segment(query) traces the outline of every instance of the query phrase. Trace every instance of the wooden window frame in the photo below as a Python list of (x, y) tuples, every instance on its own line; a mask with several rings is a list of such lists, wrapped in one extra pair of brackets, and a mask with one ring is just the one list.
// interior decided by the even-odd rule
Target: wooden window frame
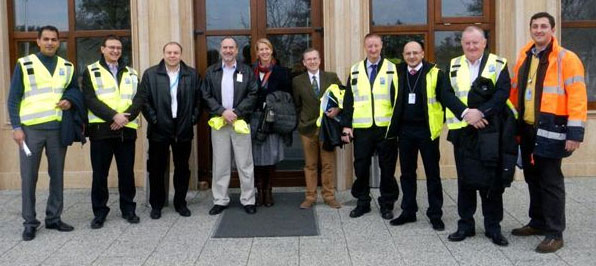
[[(488, 44), (490, 51), (495, 51), (496, 47), (495, 20), (495, 0), (484, 0), (483, 11), (484, 16), (476, 17), (454, 17), (442, 18), (441, 11), (442, 0), (427, 0), (427, 24), (396, 25), (392, 26), (374, 26), (370, 22), (370, 32), (382, 35), (425, 35), (425, 58), (432, 63), (435, 59), (434, 51), (435, 53), (435, 32), (444, 31), (463, 31), (467, 26), (474, 25), (479, 27), (486, 31), (490, 32), (489, 40)], [(369, 15), (371, 22), (373, 18), (373, 0), (369, 0)]]
[[(77, 38), (96, 37), (104, 37), (108, 35), (113, 35), (121, 37), (131, 38), (131, 30), (76, 30), (75, 5), (75, 0), (66, 0), (68, 16), (68, 31), (59, 31), (59, 38), (61, 43), (65, 42), (67, 46), (67, 54), (66, 59), (77, 66)], [(10, 62), (16, 62), (18, 54), (18, 42), (33, 41), (37, 41), (37, 31), (27, 32), (15, 31), (15, 25), (14, 2), (19, 0), (9, 0), (7, 3), (8, 17)], [(11, 71), (14, 71), (14, 63), (11, 67)]]

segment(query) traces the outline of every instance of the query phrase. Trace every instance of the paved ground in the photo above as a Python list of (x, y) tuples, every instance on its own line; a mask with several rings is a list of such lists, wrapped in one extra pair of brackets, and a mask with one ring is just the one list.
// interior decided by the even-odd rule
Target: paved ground
[[(345, 207), (339, 210), (331, 209), (323, 204), (318, 204), (316, 208), (321, 235), (313, 237), (254, 238), (242, 239), (210, 239), (217, 223), (217, 217), (207, 215), (211, 202), (210, 191), (189, 193), (189, 206), (194, 214), (188, 218), (181, 217), (170, 208), (165, 208), (161, 220), (150, 220), (149, 208), (140, 203), (137, 213), (141, 218), (141, 224), (129, 225), (119, 215), (116, 190), (112, 190), (110, 204), (112, 210), (103, 229), (93, 230), (88, 226), (92, 216), (88, 189), (80, 190), (66, 190), (63, 220), (74, 225), (76, 231), (65, 233), (40, 228), (35, 241), (21, 242), (20, 191), (0, 191), (0, 265), (263, 265), (546, 265), (596, 265), (596, 178), (575, 178), (566, 180), (567, 192), (567, 230), (565, 234), (565, 248), (554, 254), (541, 255), (533, 251), (541, 239), (537, 237), (524, 238), (511, 236), (510, 231), (526, 222), (528, 201), (527, 188), (524, 182), (515, 182), (505, 195), (505, 216), (502, 225), (504, 234), (510, 241), (510, 247), (497, 247), (484, 237), (481, 216), (477, 214), (477, 236), (458, 243), (447, 242), (447, 235), (456, 229), (456, 184), (454, 180), (444, 181), (444, 218), (447, 228), (444, 232), (434, 232), (422, 211), (418, 215), (418, 222), (399, 227), (390, 226), (388, 222), (381, 219), (376, 205), (373, 212), (357, 219), (349, 218), (348, 213), (356, 205), (348, 192), (341, 192), (338, 197)], [(46, 192), (40, 191), (38, 195), (38, 218), (43, 222)], [(419, 182), (419, 202), (423, 211), (427, 208), (424, 182)], [(140, 188), (136, 201), (144, 203), (146, 194)], [(396, 205), (395, 214), (399, 215), (400, 209)]]

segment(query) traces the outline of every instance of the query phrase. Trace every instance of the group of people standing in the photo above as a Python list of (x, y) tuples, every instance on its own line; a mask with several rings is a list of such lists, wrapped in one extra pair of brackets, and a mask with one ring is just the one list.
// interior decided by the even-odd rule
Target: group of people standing
[[(480, 194), (486, 236), (499, 246), (509, 245), (499, 226), (503, 216), (503, 191), (512, 182), (519, 144), (524, 174), (530, 190), (530, 223), (511, 232), (517, 236), (544, 235), (544, 239), (535, 250), (539, 252), (554, 252), (562, 247), (565, 224), (565, 197), (561, 160), (576, 150), (583, 139), (587, 105), (583, 66), (576, 54), (561, 47), (554, 36), (555, 22), (550, 14), (541, 11), (530, 19), (531, 42), (521, 51), (510, 78), (506, 59), (486, 51), (486, 38), (483, 30), (475, 26), (466, 27), (461, 36), (463, 55), (452, 59), (447, 72), (424, 59), (424, 44), (418, 41), (409, 41), (403, 48), (403, 62), (397, 65), (382, 56), (383, 43), (380, 35), (368, 34), (364, 39), (365, 59), (352, 65), (344, 88), (336, 73), (320, 70), (320, 52), (309, 47), (303, 54), (302, 62), (307, 71), (292, 78), (289, 70), (276, 62), (273, 45), (266, 38), (255, 41), (256, 62), (249, 66), (237, 61), (238, 45), (233, 37), (224, 37), (220, 43), (220, 61), (207, 68), (204, 78), (181, 60), (182, 46), (174, 41), (163, 46), (163, 61), (144, 72), (140, 81), (138, 73), (122, 61), (122, 43), (118, 37), (110, 36), (103, 41), (99, 60), (88, 66), (83, 73), (82, 92), (78, 90), (73, 64), (55, 55), (59, 45), (58, 30), (51, 26), (40, 28), (37, 41), (40, 52), (19, 59), (12, 80), (8, 104), (15, 142), (21, 147), (20, 153), (24, 225), (23, 240), (32, 240), (40, 224), (35, 215), (35, 189), (42, 150), (46, 149), (50, 179), (50, 189), (45, 220), (46, 228), (70, 232), (73, 227), (61, 221), (64, 158), (67, 146), (74, 141), (84, 142), (83, 128), (91, 143), (93, 228), (102, 228), (109, 211), (107, 177), (112, 158), (116, 158), (121, 215), (128, 223), (140, 223), (136, 214), (134, 174), (135, 140), (141, 111), (148, 123), (149, 155), (148, 161), (151, 219), (159, 219), (168, 196), (163, 186), (171, 147), (174, 164), (174, 208), (183, 217), (191, 216), (186, 200), (190, 174), (188, 163), (195, 125), (203, 108), (208, 111), (213, 155), (212, 182), (213, 205), (208, 214), (216, 215), (224, 211), (229, 203), (228, 189), (233, 164), (237, 170), (241, 188), (240, 201), (246, 213), (255, 214), (258, 206), (273, 207), (272, 179), (277, 164), (284, 159), (284, 145), (291, 145), (291, 130), (274, 130), (270, 123), (286, 119), (298, 129), (304, 149), (306, 192), (300, 208), (311, 208), (317, 201), (317, 184), (320, 172), (323, 202), (334, 209), (342, 205), (335, 198), (335, 144), (327, 145), (330, 137), (348, 143), (353, 142), (355, 179), (351, 192), (358, 202), (349, 217), (357, 218), (371, 211), (370, 168), (373, 156), (377, 153), (380, 171), (380, 216), (396, 226), (417, 221), (416, 174), (418, 151), (421, 155), (426, 176), (429, 206), (426, 213), (434, 230), (445, 230), (442, 215), (443, 198), (439, 162), (439, 139), (444, 123), (449, 129), (448, 140), (453, 144), (458, 180), (458, 213), (460, 217), (456, 231), (448, 236), (449, 241), (460, 241), (475, 235), (476, 190)], [(400, 216), (394, 218), (393, 209), (399, 195), (398, 183), (394, 175), (398, 157), (401, 170), (402, 199)], [(337, 126), (337, 134), (329, 133), (320, 126), (325, 123)]]

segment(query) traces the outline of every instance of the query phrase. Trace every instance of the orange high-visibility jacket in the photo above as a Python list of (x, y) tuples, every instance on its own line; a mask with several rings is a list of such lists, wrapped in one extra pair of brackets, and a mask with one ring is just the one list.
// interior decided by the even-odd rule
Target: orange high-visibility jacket
[[(542, 59), (535, 78), (542, 83), (535, 84), (535, 102), (537, 106), (535, 123), (536, 131), (536, 144), (534, 152), (537, 155), (550, 158), (561, 158), (571, 155), (564, 150), (566, 140), (583, 141), (585, 124), (587, 117), (587, 94), (584, 79), (584, 68), (582, 62), (576, 54), (560, 46), (557, 40), (553, 37), (552, 42), (546, 50), (547, 64), (543, 65), (544, 58)], [(521, 50), (514, 68), (510, 95), (510, 99), (520, 113), (519, 119), (523, 120), (525, 86), (528, 79), (529, 60), (534, 43), (530, 42)]]

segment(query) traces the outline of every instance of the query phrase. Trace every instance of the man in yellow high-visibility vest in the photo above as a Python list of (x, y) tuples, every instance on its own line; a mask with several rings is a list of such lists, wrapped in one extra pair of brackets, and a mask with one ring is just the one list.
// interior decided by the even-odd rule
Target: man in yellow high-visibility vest
[(381, 172), (379, 205), (382, 219), (392, 219), (394, 203), (398, 199), (399, 189), (394, 175), (397, 158), (397, 139), (384, 139), (392, 116), (394, 99), (396, 94), (397, 78), (396, 67), (393, 63), (381, 56), (382, 44), (381, 36), (374, 34), (367, 34), (364, 39), (364, 45), (367, 56), (365, 60), (356, 63), (351, 67), (344, 99), (344, 107), (341, 124), (343, 126), (342, 137), (343, 142), (350, 142), (353, 137), (354, 144), (354, 164), (356, 179), (352, 187), (351, 193), (357, 200), (357, 207), (349, 213), (351, 218), (359, 217), (371, 211), (370, 206), (371, 199), (369, 181), (371, 160), (376, 151), (379, 157), (379, 165)]
[(49, 187), (49, 193), (46, 210), (45, 224), (47, 229), (55, 229), (59, 231), (71, 231), (75, 228), (61, 221), (61, 216), (63, 208), (63, 174), (65, 158), (67, 147), (62, 145), (60, 129), (62, 118), (62, 111), (71, 109), (71, 101), (64, 99), (63, 95), (68, 90), (79, 90), (76, 86), (73, 64), (56, 55), (60, 43), (58, 29), (53, 26), (44, 26), (38, 32), (37, 42), (40, 52), (19, 58), (14, 71), (7, 103), (13, 131), (13, 139), (20, 147), (20, 164), (22, 199), (22, 214), (24, 221), (23, 240), (28, 241), (35, 238), (36, 232), (41, 223), (36, 219), (35, 202), (35, 192), (42, 153), (45, 147), (48, 161)]
[[(483, 158), (471, 158), (470, 146), (474, 146), (470, 140), (477, 137), (482, 128), (489, 127), (489, 117), (493, 118), (502, 113), (507, 109), (506, 101), (509, 94), (510, 82), (506, 59), (485, 51), (487, 41), (483, 30), (476, 26), (469, 26), (462, 33), (461, 43), (464, 54), (451, 60), (449, 75), (455, 94), (463, 103), (477, 108), (464, 111), (463, 120), (458, 119), (455, 113), (450, 110), (446, 110), (446, 123), (449, 129), (448, 140), (453, 143), (456, 167), (458, 178), (458, 195), (457, 204), (459, 217), (457, 231), (448, 236), (449, 241), (460, 241), (475, 235), (475, 227), (474, 214), (476, 210), (477, 198), (477, 191), (480, 196), (484, 218), (485, 236), (491, 239), (494, 244), (501, 246), (507, 246), (508, 242), (501, 232), (500, 222), (503, 218), (503, 205), (502, 196), (505, 185), (501, 177), (501, 169), (497, 167), (484, 167)], [(474, 106), (477, 101), (479, 90), (483, 90), (486, 95), (481, 95), (486, 101), (478, 106)], [(492, 140), (503, 147), (504, 143), (498, 143), (502, 133), (498, 133)]]
[(135, 213), (136, 205), (134, 199), (136, 192), (134, 177), (135, 145), (138, 116), (141, 110), (142, 104), (140, 97), (135, 97), (138, 83), (138, 75), (136, 71), (124, 63), (122, 59), (123, 44), (120, 38), (112, 35), (105, 38), (101, 46), (101, 55), (99, 60), (87, 66), (83, 76), (82, 86), (88, 111), (89, 124), (87, 131), (91, 144), (90, 153), (93, 172), (93, 178), (91, 192), (91, 199), (94, 218), (90, 225), (92, 229), (97, 229), (102, 227), (110, 209), (107, 205), (109, 194), (107, 180), (112, 159), (115, 158), (118, 170), (118, 181), (121, 215), (129, 223), (139, 223), (140, 219)]

